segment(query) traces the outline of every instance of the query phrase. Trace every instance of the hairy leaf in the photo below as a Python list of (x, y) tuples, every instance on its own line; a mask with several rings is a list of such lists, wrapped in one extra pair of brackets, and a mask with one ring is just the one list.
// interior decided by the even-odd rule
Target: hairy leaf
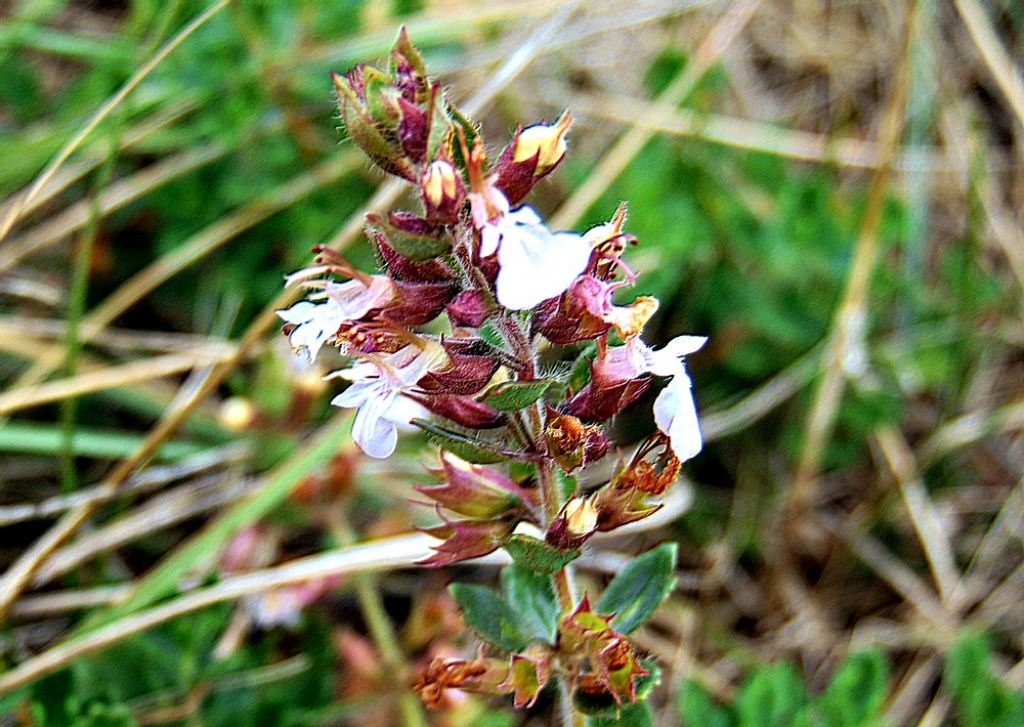
[(502, 411), (514, 411), (528, 407), (540, 399), (551, 385), (551, 381), (542, 380), (538, 381), (507, 381), (495, 385), (484, 394), (482, 401), (495, 409)]
[(454, 583), (448, 589), (460, 607), (467, 625), (483, 639), (493, 645), (506, 651), (517, 651), (525, 647), (531, 640), (524, 633), (524, 625), (517, 612), (510, 604), (489, 588), (478, 585)]
[(514, 609), (519, 619), (531, 636), (541, 639), (551, 644), (555, 643), (560, 610), (554, 588), (550, 576), (533, 572), (517, 564), (504, 568), (501, 574), (503, 594), (506, 600)]
[(532, 572), (543, 574), (551, 574), (561, 569), (580, 556), (581, 551), (577, 549), (563, 550), (550, 545), (539, 539), (525, 535), (514, 535), (505, 546), (506, 550), (518, 565)]
[(423, 419), (414, 419), (412, 423), (426, 431), (431, 439), (435, 444), (469, 462), (477, 464), (490, 464), (504, 461), (508, 458), (489, 443), (445, 428)]

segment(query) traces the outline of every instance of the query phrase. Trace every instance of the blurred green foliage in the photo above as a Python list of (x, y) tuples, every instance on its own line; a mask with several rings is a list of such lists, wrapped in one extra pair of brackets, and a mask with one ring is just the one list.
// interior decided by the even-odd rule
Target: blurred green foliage
[[(879, 649), (851, 653), (836, 670), (829, 684), (818, 695), (811, 695), (795, 665), (785, 661), (755, 668), (740, 688), (731, 705), (724, 705), (716, 701), (696, 681), (688, 680), (683, 684), (678, 697), (678, 711), (682, 727), (756, 727), (777, 726), (882, 727), (888, 724), (883, 714), (890, 688), (890, 667), (887, 657)], [(965, 634), (949, 653), (946, 664), (946, 682), (952, 696), (957, 723), (969, 727), (993, 726), (1008, 727), (1024, 723), (1024, 693), (1013, 692), (990, 673), (991, 650), (985, 639), (973, 634)]]

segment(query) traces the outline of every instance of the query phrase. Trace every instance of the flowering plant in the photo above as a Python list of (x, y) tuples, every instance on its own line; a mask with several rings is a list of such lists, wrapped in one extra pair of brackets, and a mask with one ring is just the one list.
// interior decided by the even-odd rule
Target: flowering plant
[[(637, 240), (624, 231), (627, 210), (622, 205), (608, 222), (581, 233), (550, 230), (536, 210), (522, 203), (536, 184), (562, 162), (572, 118), (568, 111), (552, 123), (521, 127), (494, 161), (489, 158), (477, 127), (448, 100), (403, 29), (394, 47), (388, 71), (364, 65), (334, 79), (341, 115), (351, 138), (381, 170), (406, 180), (416, 191), (423, 210), (367, 216), (366, 235), (379, 254), (383, 274), (359, 272), (335, 251), (317, 248), (314, 263), (288, 280), (310, 292), (306, 299), (279, 313), (293, 348), (309, 361), (328, 343), (353, 360), (349, 367), (328, 375), (351, 382), (331, 403), (356, 410), (351, 436), (368, 456), (382, 458), (394, 453), (403, 426), (425, 429), (439, 449), (433, 484), (416, 488), (436, 506), (442, 523), (427, 531), (439, 539), (434, 554), (422, 563), (437, 568), (505, 549), (514, 562), (503, 571), (501, 594), (478, 585), (456, 584), (451, 589), (467, 623), (487, 645), (474, 660), (436, 660), (422, 673), (417, 689), (429, 707), (441, 705), (447, 689), (512, 694), (516, 707), (531, 706), (548, 683), (559, 682), (571, 720), (637, 708), (656, 679), (656, 665), (642, 658), (626, 635), (646, 620), (674, 585), (675, 548), (663, 545), (635, 559), (595, 601), (574, 591), (570, 565), (591, 537), (652, 515), (660, 506), (654, 501), (677, 479), (682, 462), (701, 451), (701, 434), (684, 358), (704, 345), (703, 337), (681, 336), (656, 350), (639, 337), (659, 303), (648, 296), (623, 305), (612, 301), (636, 277), (621, 256)], [(658, 431), (614, 467), (605, 484), (584, 492), (575, 473), (610, 454), (604, 423), (644, 394), (657, 381), (667, 382), (653, 404)]]

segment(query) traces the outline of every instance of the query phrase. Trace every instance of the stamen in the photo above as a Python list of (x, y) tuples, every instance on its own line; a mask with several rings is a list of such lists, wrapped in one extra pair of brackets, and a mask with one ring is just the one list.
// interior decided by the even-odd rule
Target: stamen
[(368, 288), (372, 281), (372, 276), (355, 268), (347, 259), (338, 252), (325, 246), (319, 245), (314, 247), (313, 251), (316, 255), (314, 262), (327, 271), (334, 274), (358, 280), (363, 286)]
[(324, 265), (318, 265), (304, 268), (285, 277), (285, 286), (289, 287), (298, 282), (319, 276), (330, 272), (330, 266)]

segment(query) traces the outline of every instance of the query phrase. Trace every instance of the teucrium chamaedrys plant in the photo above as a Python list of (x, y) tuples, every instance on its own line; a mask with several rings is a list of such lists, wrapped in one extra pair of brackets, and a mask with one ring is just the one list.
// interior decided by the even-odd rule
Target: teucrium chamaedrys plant
[[(621, 256), (634, 238), (624, 232), (625, 206), (607, 222), (582, 233), (551, 231), (524, 198), (564, 157), (571, 116), (519, 129), (497, 159), (489, 160), (477, 127), (449, 102), (438, 83), (428, 78), (420, 55), (403, 31), (396, 42), (388, 71), (364, 65), (334, 79), (341, 115), (350, 137), (380, 169), (407, 181), (417, 192), (423, 211), (369, 215), (365, 233), (379, 254), (382, 274), (360, 272), (331, 250), (318, 249), (315, 263), (288, 280), (310, 291), (306, 299), (280, 312), (293, 348), (309, 360), (326, 344), (337, 345), (353, 364), (332, 374), (350, 383), (331, 403), (356, 410), (352, 437), (367, 455), (386, 458), (395, 450), (399, 428), (412, 423), (426, 430), (439, 448), (434, 484), (416, 489), (435, 503), (444, 523), (428, 531), (440, 540), (426, 566), (444, 566), (505, 548), (515, 562), (502, 573), (502, 591), (458, 583), (451, 588), (469, 626), (490, 646), (472, 661), (436, 661), (421, 675), (418, 688), (428, 705), (438, 704), (447, 688), (513, 695), (516, 707), (531, 705), (548, 682), (558, 681), (570, 698), (565, 714), (612, 716), (641, 701), (655, 680), (655, 666), (641, 658), (626, 636), (649, 617), (674, 584), (675, 549), (664, 545), (641, 556), (616, 577), (597, 601), (574, 593), (568, 568), (590, 536), (650, 516), (659, 506), (650, 502), (675, 482), (682, 462), (701, 450), (701, 436), (684, 357), (702, 347), (705, 338), (681, 335), (659, 350), (647, 346), (638, 335), (659, 304), (647, 296), (619, 306), (612, 297), (636, 278)], [(653, 405), (658, 431), (600, 487), (582, 493), (573, 473), (608, 454), (610, 445), (602, 424), (643, 394), (655, 380), (667, 382)], [(446, 315), (448, 333), (422, 333), (422, 327)], [(522, 533), (524, 522), (537, 527), (543, 538)], [(576, 361), (570, 365), (539, 364), (542, 349), (545, 361)]]

